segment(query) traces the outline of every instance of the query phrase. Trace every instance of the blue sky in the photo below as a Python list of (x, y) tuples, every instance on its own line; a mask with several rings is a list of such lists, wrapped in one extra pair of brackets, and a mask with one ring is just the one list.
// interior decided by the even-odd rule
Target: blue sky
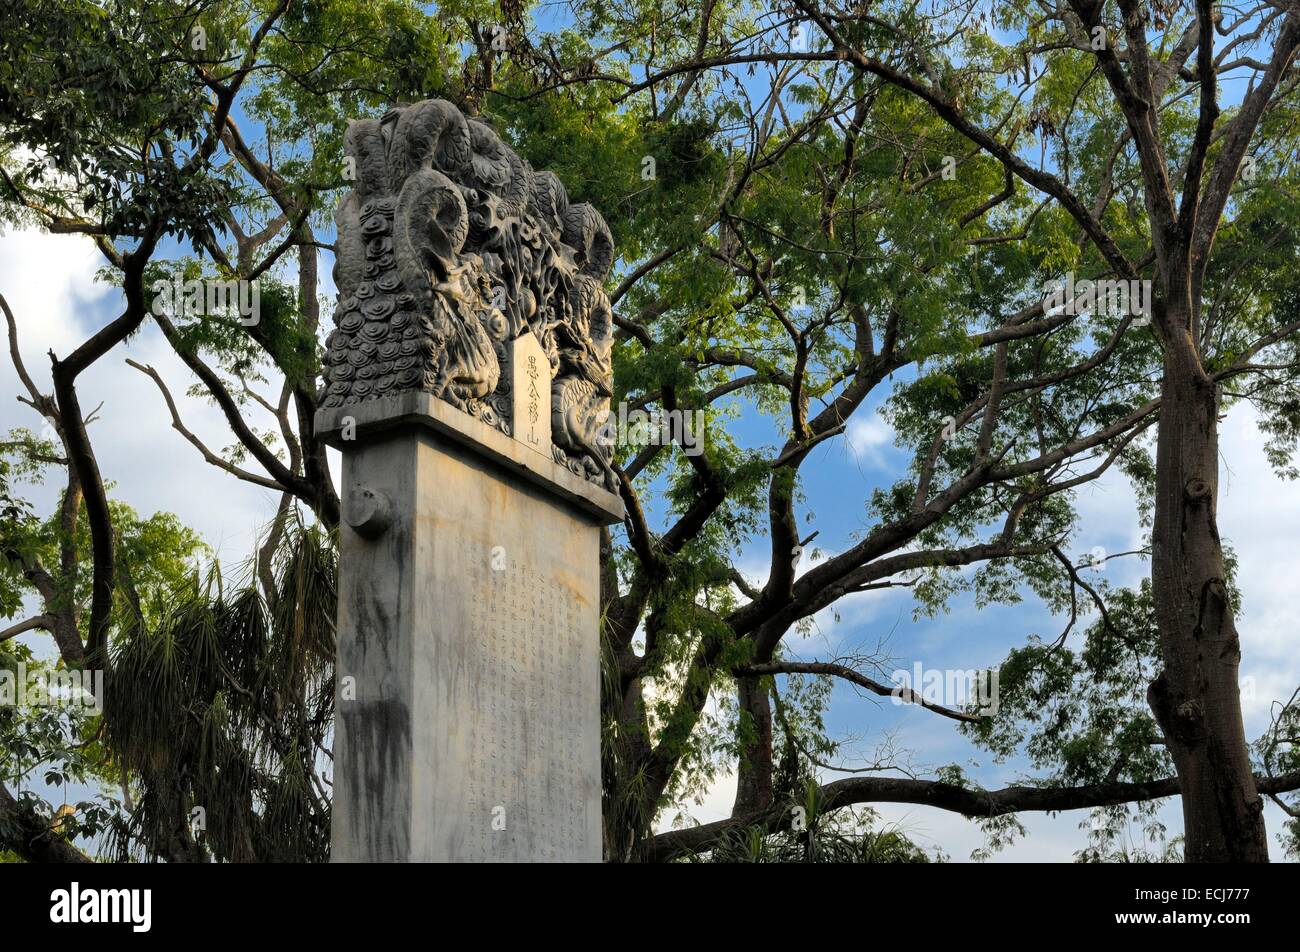
[[(1220, 529), (1240, 557), (1239, 579), (1246, 601), (1239, 623), (1243, 644), (1242, 676), (1248, 736), (1255, 738), (1269, 725), (1269, 703), (1289, 697), (1300, 677), (1293, 650), (1293, 613), (1289, 592), (1296, 529), (1300, 527), (1300, 489), (1273, 477), (1261, 453), (1263, 441), (1248, 407), (1234, 410), (1224, 425)], [(1034, 633), (1051, 640), (1064, 628), (1066, 618), (1052, 616), (1030, 592), (1019, 605), (978, 608), (969, 594), (955, 598), (946, 614), (913, 620), (913, 600), (905, 590), (854, 595), (843, 601), (838, 622), (829, 610), (819, 613), (814, 633), (804, 639), (792, 633), (785, 642), (799, 657), (827, 659), (859, 647), (870, 652), (884, 639), (893, 667), (961, 670), (994, 666)], [(955, 723), (915, 707), (898, 706), (839, 682), (833, 693), (827, 723), (833, 733), (848, 739), (841, 766), (858, 767), (873, 763), (878, 746), (889, 744), (918, 777), (931, 776), (934, 768), (955, 762), (990, 789), (1038, 776), (1023, 757), (998, 765), (957, 730)], [(833, 554), (852, 542), (849, 535), (870, 525), (864, 502), (875, 488), (892, 483), (908, 460), (878, 413), (879, 399), (861, 409), (844, 437), (821, 445), (802, 467), (807, 506), (816, 516), (801, 532), (820, 531), (815, 545)], [(1133, 491), (1121, 474), (1110, 474), (1079, 491), (1080, 528), (1068, 550), (1079, 563), (1098, 545), (1113, 554), (1143, 545)], [(925, 846), (939, 846), (954, 860), (962, 860), (983, 843), (983, 834), (964, 818), (928, 807), (886, 804), (876, 807), (885, 820), (896, 823)], [(1065, 860), (1085, 846), (1087, 810), (1055, 816), (1021, 815), (1030, 835), (999, 855), (1002, 860)], [(1133, 585), (1148, 572), (1148, 562), (1135, 556), (1106, 562), (1105, 577), (1114, 585)], [(689, 813), (698, 820), (726, 816), (735, 787), (732, 777)], [(736, 563), (756, 582), (766, 573), (767, 547), (759, 544), (742, 553)], [(767, 422), (747, 418), (738, 428), (756, 443), (776, 442)], [(1181, 828), (1177, 801), (1168, 801), (1160, 816), (1174, 834)], [(1282, 813), (1270, 801), (1266, 808), (1271, 835), (1281, 827)], [(1079, 648), (1084, 624), (1070, 636), (1069, 646)], [(1274, 860), (1283, 858), (1273, 843)]]

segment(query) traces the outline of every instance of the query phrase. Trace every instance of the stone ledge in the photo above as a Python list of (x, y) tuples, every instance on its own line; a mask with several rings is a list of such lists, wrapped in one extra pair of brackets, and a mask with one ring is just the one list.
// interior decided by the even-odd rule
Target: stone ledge
[[(352, 405), (318, 411), (315, 421), (315, 434), (329, 445), (342, 450), (368, 437), (407, 427), (424, 428), (474, 451), (497, 466), (557, 495), (603, 526), (619, 522), (624, 519), (624, 508), (620, 497), (574, 474), (548, 457), (427, 393), (410, 391)], [(341, 433), (350, 422), (355, 428), (356, 440), (344, 440)]]

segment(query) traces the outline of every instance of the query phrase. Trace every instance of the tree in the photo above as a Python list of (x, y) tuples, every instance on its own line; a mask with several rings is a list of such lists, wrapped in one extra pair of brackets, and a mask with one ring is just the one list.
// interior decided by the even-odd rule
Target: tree
[[(1300, 415), (1293, 385), (1294, 280), (1275, 264), (1296, 250), (1289, 155), (1295, 14), (1266, 6), (1230, 25), (1216, 61), (1209, 8), (1149, 30), (1126, 12), (1124, 45), (1100, 8), (997, 6), (998, 23), (1024, 35), (1004, 43), (976, 30), (974, 7), (933, 15), (908, 5), (841, 10), (800, 0), (788, 11), (712, 1), (693, 11), (649, 2), (575, 6), (572, 22), (543, 35), (519, 7), (325, 1), (189, 5), (121, 0), (110, 11), (15, 4), (0, 22), (5, 215), (96, 241), (127, 304), (122, 315), (53, 367), (53, 394), (44, 394), (16, 355), (21, 315), (5, 314), (26, 402), (51, 421), (68, 485), (56, 533), (63, 579), (90, 572), (89, 595), (19, 625), (52, 631), (66, 665), (107, 666), (116, 688), (103, 720), (107, 747), (139, 796), (118, 834), (119, 851), (178, 859), (322, 858), (329, 799), (321, 786), (332, 694), (329, 542), (324, 534), (339, 517), (328, 458), (312, 430), (323, 328), (317, 260), (348, 171), (340, 150), (347, 119), (440, 95), (492, 121), (536, 168), (548, 168), (607, 216), (621, 255), (616, 305), (615, 400), (623, 412), (702, 421), (671, 439), (624, 437), (615, 454), (628, 521), (602, 540), (606, 854), (617, 861), (695, 855), (914, 857), (915, 849), (836, 812), (872, 802), (921, 802), (1002, 824), (1025, 810), (1112, 809), (1183, 794), (1189, 859), (1263, 857), (1257, 798), (1300, 789), (1285, 715), (1250, 761), (1236, 695), (1231, 573), (1213, 522), (1218, 400), (1253, 399), (1270, 415), (1277, 463), (1288, 466)], [(838, 748), (822, 722), (831, 678), (886, 696), (869, 657), (807, 658), (787, 650), (788, 636), (851, 594), (906, 588), (921, 610), (937, 610), (965, 584), (985, 603), (1036, 594), (1071, 621), (1057, 643), (1030, 642), (1003, 663), (1006, 703), (995, 717), (905, 694), (921, 713), (950, 719), (997, 755), (1028, 743), (1045, 774), (1038, 783), (982, 792), (954, 768), (933, 778), (857, 777), (823, 782)], [(237, 449), (217, 452), (187, 429), (163, 376), (146, 365), (179, 436), (215, 467), (281, 495), (281, 512), (245, 583), (228, 590), (186, 577), (164, 616), (136, 607), (123, 580), (122, 515), (109, 502), (76, 390), (77, 377), (152, 321), (228, 419)], [(809, 460), (881, 399), (910, 465), (863, 504), (871, 526), (840, 551), (816, 552), (806, 491)], [(1152, 585), (1132, 593), (1090, 584), (1066, 553), (1077, 529), (1071, 494), (1114, 469), (1147, 492), (1154, 511)], [(261, 282), (263, 310), (257, 323), (154, 307), (153, 288), (176, 277)], [(655, 817), (733, 766), (740, 780), (730, 821), (654, 834)], [(1081, 291), (1050, 304), (1043, 290), (1067, 269), (1094, 280), (1155, 281), (1150, 331), (1134, 309), (1098, 307)], [(1233, 117), (1220, 119), (1204, 76), (1256, 68), (1262, 76)], [(1231, 186), (1257, 128), (1274, 146), (1262, 160), (1273, 187), (1232, 196)], [(733, 419), (769, 419), (776, 445), (754, 447), (734, 430)], [(765, 551), (765, 577), (743, 576), (736, 554), (754, 545)], [(793, 828), (796, 807), (825, 820), (825, 839)], [(1190, 676), (1207, 645), (1216, 659), (1210, 680)], [(1080, 651), (1065, 644), (1076, 619), (1091, 614)], [(1079, 717), (1079, 730), (1043, 722), (1048, 708)], [(1140, 702), (1153, 665), (1162, 667), (1151, 711)], [(1174, 212), (1171, 167), (1191, 186)], [(206, 830), (188, 822), (194, 804), (208, 805)], [(180, 709), (193, 730), (162, 730)], [(218, 791), (215, 774), (248, 779)], [(45, 52), (77, 45), (76, 62)]]
[[(1188, 861), (1264, 861), (1268, 858), (1261, 800), (1256, 790), (1241, 715), (1238, 680), (1240, 649), (1216, 514), (1219, 453), (1217, 431), (1224, 383), (1250, 370), (1256, 354), (1283, 343), (1275, 371), (1293, 377), (1294, 336), (1300, 323), (1279, 323), (1241, 339), (1258, 324), (1212, 307), (1233, 276), (1215, 272), (1215, 248), (1243, 162), (1251, 155), (1248, 177), (1254, 180), (1256, 154), (1286, 189), (1288, 160), (1267, 161), (1279, 130), (1265, 116), (1287, 110), (1295, 84), (1293, 64), (1300, 37), (1300, 9), (1263, 3), (1232, 15), (1231, 21), (1209, 1), (1196, 2), (1192, 18), (1177, 17), (1178, 6), (1149, 8), (1124, 0), (1112, 5), (1096, 0), (1023, 11), (1013, 4), (999, 11), (1008, 25), (1025, 33), (1014, 51), (1026, 59), (1042, 54), (1046, 76), (1065, 74), (1084, 53), (1095, 62), (1095, 73), (1079, 89), (1080, 98), (1112, 97), (1104, 124), (1122, 116), (1114, 160), (1132, 148), (1131, 168), (1144, 209), (1139, 235), (1151, 252), (1124, 253), (1117, 229), (1105, 222), (1106, 194), (1092, 200), (1051, 172), (1031, 166), (972, 118), (955, 96), (957, 71), (935, 49), (910, 51), (954, 75), (947, 84), (912, 77), (857, 49), (841, 30), (854, 22), (812, 2), (795, 3), (857, 67), (917, 96), (939, 117), (1067, 212), (1105, 263), (1121, 279), (1137, 280), (1142, 262), (1154, 273), (1153, 327), (1162, 353), (1159, 437), (1156, 458), (1151, 584), (1164, 669), (1150, 685), (1149, 699), (1180, 777)], [(1249, 76), (1250, 83), (1237, 108), (1225, 114), (1219, 103), (1220, 79)], [(1196, 120), (1181, 104), (1196, 96)], [(996, 57), (966, 68), (997, 68)], [(1062, 141), (1059, 162), (1069, 163), (1068, 144)]]

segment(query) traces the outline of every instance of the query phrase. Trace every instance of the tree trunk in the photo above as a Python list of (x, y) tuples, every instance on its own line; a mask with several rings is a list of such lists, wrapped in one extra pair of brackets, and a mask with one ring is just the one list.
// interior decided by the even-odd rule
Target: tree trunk
[[(338, 523), (339, 503), (334, 488), (325, 444), (317, 439), (313, 429), (316, 409), (315, 392), (319, 382), (319, 370), (313, 344), (301, 351), (307, 367), (303, 379), (293, 381), (298, 419), (298, 431), (303, 457), (303, 473), (316, 491), (317, 499), (316, 511), (326, 525), (332, 527)], [(297, 247), (299, 267), (299, 308), (304, 327), (310, 332), (308, 340), (314, 341), (319, 324), (320, 312), (318, 289), (318, 253), (310, 227), (305, 224), (299, 228), (300, 242)]]
[(1261, 800), (1252, 775), (1241, 712), (1238, 676), (1240, 653), (1216, 518), (1218, 464), (1216, 387), (1202, 369), (1184, 319), (1170, 313), (1167, 326), (1174, 329), (1166, 343), (1158, 448), (1152, 572), (1153, 590), (1164, 668), (1149, 688), (1148, 699), (1174, 761), (1181, 786), (1187, 862), (1268, 862)]
[(0, 839), (0, 848), (11, 849), (29, 863), (81, 863), (90, 862), (89, 858), (55, 831), (46, 820), (20, 802), (0, 783), (0, 830), (4, 831)]
[(743, 745), (739, 758), (737, 791), (731, 815), (737, 817), (762, 810), (771, 805), (773, 796), (772, 744), (772, 715), (766, 679), (762, 677), (737, 678), (737, 697), (742, 726), (749, 741)]
[(646, 712), (640, 679), (634, 679), (620, 689), (618, 678), (606, 676), (602, 688), (602, 699), (604, 730), (614, 732), (602, 738), (602, 766), (604, 845), (604, 861), (622, 863), (639, 861), (653, 837), (654, 806), (658, 798), (646, 791), (645, 768), (651, 758)]

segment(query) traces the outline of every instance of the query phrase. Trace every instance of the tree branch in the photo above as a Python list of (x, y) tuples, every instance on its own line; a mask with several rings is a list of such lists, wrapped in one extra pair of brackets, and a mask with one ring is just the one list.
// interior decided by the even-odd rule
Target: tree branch
[[(997, 790), (983, 791), (942, 782), (901, 778), (851, 777), (822, 785), (817, 800), (822, 814), (857, 804), (891, 802), (929, 806), (974, 818), (990, 818), (1018, 812), (1050, 812), (1093, 808), (1175, 796), (1181, 790), (1176, 776), (1144, 783), (1101, 783), (1072, 787), (1043, 787), (1011, 786)], [(794, 815), (788, 805), (779, 805), (751, 814), (657, 835), (650, 844), (650, 857), (660, 861), (708, 849), (730, 831), (756, 827), (772, 832), (788, 828)], [(1255, 776), (1256, 785), (1262, 794), (1275, 794), (1300, 789), (1300, 770), (1273, 777)]]

